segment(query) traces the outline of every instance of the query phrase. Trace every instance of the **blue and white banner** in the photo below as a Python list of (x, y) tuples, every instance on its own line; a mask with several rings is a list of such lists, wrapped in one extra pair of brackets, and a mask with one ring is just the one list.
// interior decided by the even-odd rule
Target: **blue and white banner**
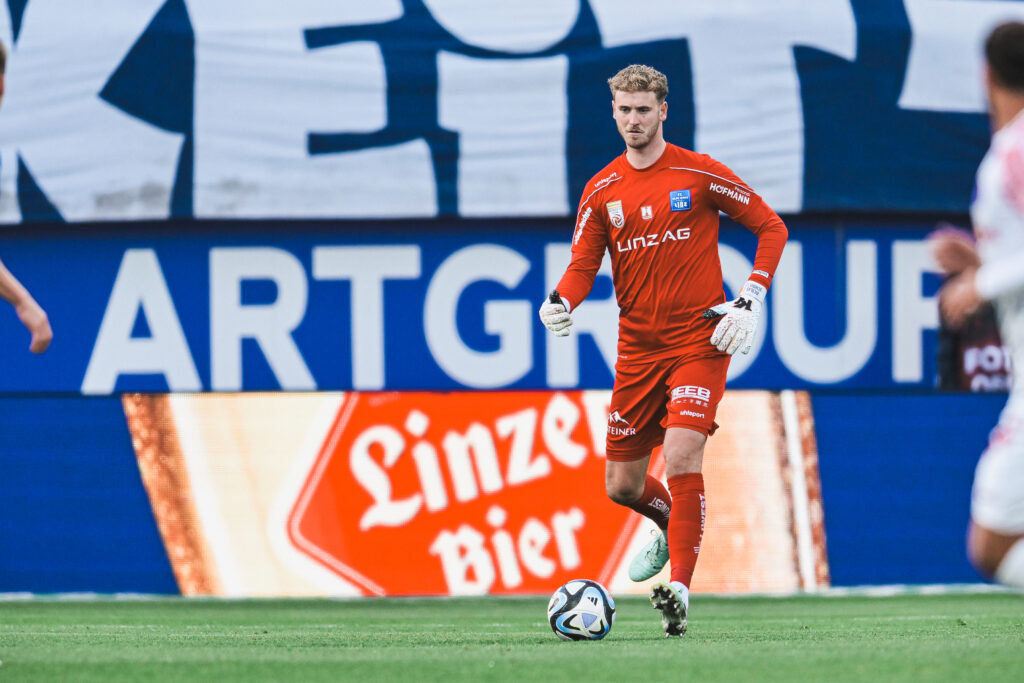
[[(38, 227), (35, 235), (19, 235), (4, 242), (3, 259), (48, 311), (56, 340), (39, 358), (27, 353), (28, 336), (9, 307), (0, 307), (0, 392), (67, 392), (94, 395), (123, 391), (354, 390), (603, 388), (611, 386), (617, 336), (617, 308), (606, 263), (589, 298), (575, 310), (571, 336), (557, 339), (545, 331), (535, 312), (568, 264), (571, 221), (540, 219), (435, 221), (339, 224), (331, 222), (196, 222), (182, 227), (162, 223), (89, 225), (87, 230)], [(750, 355), (733, 357), (730, 374), (732, 388), (898, 388), (934, 386), (937, 315), (935, 295), (939, 282), (923, 239), (932, 225), (884, 224), (829, 226), (806, 219), (790, 221), (791, 235), (769, 296), (768, 310)], [(723, 228), (720, 252), (727, 289), (734, 294), (751, 273), (756, 238), (731, 222)]]
[[(171, 501), (149, 499), (139, 470), (154, 470), (137, 459), (121, 399), (114, 397), (0, 397), (0, 498), (4, 503), (0, 527), (0, 595), (11, 592), (180, 593), (171, 563), (184, 561), (165, 547), (157, 522), (200, 524), (199, 516), (181, 515)], [(835, 587), (869, 584), (972, 582), (982, 580), (967, 561), (963, 543), (974, 467), (1006, 396), (971, 394), (847, 393), (824, 391), (812, 395), (829, 570)], [(217, 557), (237, 558), (239, 553), (256, 553), (263, 562), (248, 561), (280, 581), (293, 570), (260, 553), (259, 533), (268, 534), (276, 513), (248, 514), (259, 499), (279, 500), (290, 485), (284, 473), (303, 449), (302, 439), (271, 438), (267, 444), (228, 421), (202, 397), (179, 396), (193, 426), (201, 415), (216, 429), (177, 431), (200, 463), (201, 478), (181, 477), (195, 495), (205, 495), (213, 514), (230, 507), (223, 519), (241, 531), (212, 536), (219, 544)], [(255, 421), (271, 406), (298, 396), (238, 397), (237, 413)], [(262, 461), (252, 461), (244, 476), (238, 476), (237, 457), (262, 445), (274, 454)], [(278, 416), (290, 437), (316, 416), (294, 421), (294, 412)], [(218, 500), (209, 478), (217, 472), (233, 493)], [(258, 572), (233, 568), (225, 574), (235, 581), (251, 580)], [(212, 433), (224, 434), (234, 446), (204, 446)], [(176, 445), (174, 421), (154, 427)], [(717, 442), (731, 431), (750, 434), (733, 420), (713, 439)], [(712, 544), (728, 545), (729, 537), (719, 536)], [(753, 485), (767, 490), (774, 478)], [(491, 557), (488, 549), (469, 557)], [(394, 476), (381, 469), (382, 482)], [(539, 462), (559, 461), (545, 454)], [(203, 571), (189, 571), (190, 582)], [(501, 439), (503, 455), (510, 439)], [(184, 534), (170, 534), (170, 544)], [(765, 495), (749, 497), (763, 503)], [(317, 401), (316, 393), (302, 401)]]
[(564, 216), (572, 211), (584, 182), (623, 149), (612, 122), (606, 79), (628, 63), (648, 63), (669, 74), (667, 139), (722, 159), (781, 212), (853, 210), (963, 211), (968, 204), (973, 172), (989, 141), (981, 76), (980, 42), (993, 24), (1008, 17), (1024, 18), (1024, 2), (1007, 0), (820, 0), (812, 2), (649, 0), (641, 9), (626, 0), (382, 0), (363, 2), (328, 0), (7, 0), (0, 9), (0, 37), (9, 48), (6, 95), (0, 114), (0, 223), (191, 218), (388, 218)]

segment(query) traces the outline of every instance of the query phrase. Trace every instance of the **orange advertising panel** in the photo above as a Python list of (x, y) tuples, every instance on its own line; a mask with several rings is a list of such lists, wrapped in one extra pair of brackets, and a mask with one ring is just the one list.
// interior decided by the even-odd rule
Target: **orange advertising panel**
[(290, 514), (287, 534), (295, 546), (371, 595), (424, 594), (544, 593), (582, 573), (607, 584), (641, 518), (627, 508), (613, 504), (603, 493), (604, 462), (594, 445), (604, 439), (606, 406), (586, 403), (582, 392), (534, 392), (489, 394), (458, 393), (348, 394)]
[[(226, 595), (415, 595), (546, 594), (572, 577), (595, 578), (615, 592), (646, 592), (649, 583), (630, 583), (625, 573), (630, 559), (649, 539), (653, 524), (604, 495), (604, 446), (610, 394), (606, 391), (464, 392), (125, 395), (124, 405), (139, 464), (159, 528), (183, 593)], [(829, 583), (809, 402), (796, 393), (728, 392), (718, 412), (723, 428), (710, 440), (704, 461), (709, 517), (693, 589), (698, 592), (794, 591)], [(652, 474), (663, 476), (661, 453), (652, 458)]]

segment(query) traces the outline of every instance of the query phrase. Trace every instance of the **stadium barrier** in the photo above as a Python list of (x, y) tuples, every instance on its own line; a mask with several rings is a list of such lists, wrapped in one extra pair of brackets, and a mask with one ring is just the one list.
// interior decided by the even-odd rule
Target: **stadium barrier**
[[(604, 494), (604, 444), (610, 391), (577, 392), (222, 394), (127, 394), (123, 401), (142, 478), (181, 592), (187, 595), (449, 595), (541, 593), (576, 576), (592, 576), (617, 592), (644, 592), (648, 585), (631, 583), (625, 573), (632, 554), (648, 541), (651, 527), (629, 509), (612, 503)], [(725, 426), (708, 442), (706, 481), (713, 509), (693, 590), (714, 592), (789, 591), (828, 586), (828, 570), (812, 414), (806, 393), (729, 392), (717, 418)], [(655, 455), (651, 472), (663, 474), (663, 459)]]
[[(555, 586), (556, 573), (608, 577), (615, 593), (642, 588), (621, 580), (621, 564), (595, 559), (621, 535), (623, 512), (604, 498), (594, 434), (605, 425), (592, 412), (604, 391), (425, 394), (360, 393), (353, 417), (359, 433), (401, 435), (405, 452), (387, 467), (374, 445), (368, 449), (379, 468), (361, 466), (363, 483), (379, 480), (366, 488), (325, 445), (348, 394), (328, 393), (193, 395), (148, 394), (105, 397), (0, 396), (0, 593), (35, 592), (274, 594), (276, 581), (298, 592), (356, 595), (367, 591), (330, 568), (331, 557), (345, 558), (346, 548), (328, 540), (341, 534), (371, 556), (394, 552), (377, 540), (423, 530), (394, 571), (413, 563), (425, 572), (408, 582), (447, 591), (440, 557), (429, 549), (444, 530), (452, 540), (482, 537), (476, 564), (494, 569), (490, 590), (503, 591)], [(838, 586), (977, 582), (981, 579), (965, 560), (964, 543), (972, 470), (1006, 395), (816, 392), (811, 394), (727, 391), (705, 464), (708, 487), (708, 529), (693, 587), (703, 591), (791, 591), (813, 582)], [(391, 484), (391, 502), (422, 496), (416, 453), (426, 465), (437, 463), (449, 507), (442, 509), (434, 486), (433, 511), (420, 511), (405, 529), (376, 524), (361, 532), (357, 528), (382, 480)], [(477, 468), (477, 452), (445, 437), (448, 431), (486, 445), (493, 438), (500, 479)], [(512, 443), (534, 414), (533, 443), (516, 467), (528, 481), (509, 485)], [(795, 488), (797, 453), (803, 453), (809, 534), (793, 534), (794, 522), (805, 515)], [(324, 484), (302, 509), (298, 496), (322, 451), (325, 455)], [(288, 538), (290, 518), (302, 533), (334, 553), (320, 558)], [(458, 489), (448, 464), (449, 451), (457, 461), (468, 453), (477, 497), (467, 476)], [(613, 555), (623, 561), (650, 536), (642, 523)], [(573, 531), (561, 548), (579, 550), (579, 565), (560, 555), (556, 530)], [(479, 415), (484, 432), (449, 407), (461, 401)], [(466, 587), (481, 591), (482, 581), (468, 568), (454, 573)], [(430, 420), (422, 438), (412, 435), (414, 410)], [(376, 583), (390, 587), (395, 577), (366, 570)], [(586, 515), (586, 532), (576, 529), (573, 508)], [(509, 427), (501, 438), (495, 419), (511, 415)], [(353, 426), (338, 443), (355, 444)], [(609, 514), (615, 526), (592, 528)], [(518, 566), (523, 583), (508, 588)], [(317, 505), (325, 511), (319, 521), (311, 513)], [(813, 407), (813, 437), (806, 406)]]

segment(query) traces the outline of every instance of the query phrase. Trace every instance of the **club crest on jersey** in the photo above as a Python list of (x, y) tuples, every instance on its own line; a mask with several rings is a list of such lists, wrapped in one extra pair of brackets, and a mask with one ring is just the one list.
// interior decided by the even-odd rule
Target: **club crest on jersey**
[(612, 224), (615, 228), (619, 228), (623, 227), (625, 220), (621, 200), (617, 200), (606, 204), (610, 220)]
[(644, 220), (651, 220), (653, 217), (653, 210), (650, 205), (646, 205), (641, 207), (641, 215)]
[(683, 211), (687, 211), (691, 209), (691, 191), (687, 189), (685, 190), (676, 190), (670, 192), (670, 207), (672, 212)]

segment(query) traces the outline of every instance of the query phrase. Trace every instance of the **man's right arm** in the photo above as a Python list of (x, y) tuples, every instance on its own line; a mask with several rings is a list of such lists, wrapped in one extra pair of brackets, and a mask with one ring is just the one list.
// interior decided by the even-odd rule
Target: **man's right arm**
[[(606, 246), (605, 235), (601, 221), (594, 208), (594, 204), (585, 199), (578, 210), (571, 249), (571, 261), (555, 289), (543, 303), (539, 312), (542, 321), (548, 329), (558, 336), (567, 336), (572, 323), (569, 313), (581, 304), (592, 289), (593, 283), (601, 264)], [(558, 302), (554, 299), (557, 294)]]
[(28, 291), (0, 261), (0, 297), (12, 304), (21, 322), (31, 333), (30, 351), (34, 353), (41, 353), (46, 350), (52, 339), (53, 333), (46, 313), (34, 299)]

